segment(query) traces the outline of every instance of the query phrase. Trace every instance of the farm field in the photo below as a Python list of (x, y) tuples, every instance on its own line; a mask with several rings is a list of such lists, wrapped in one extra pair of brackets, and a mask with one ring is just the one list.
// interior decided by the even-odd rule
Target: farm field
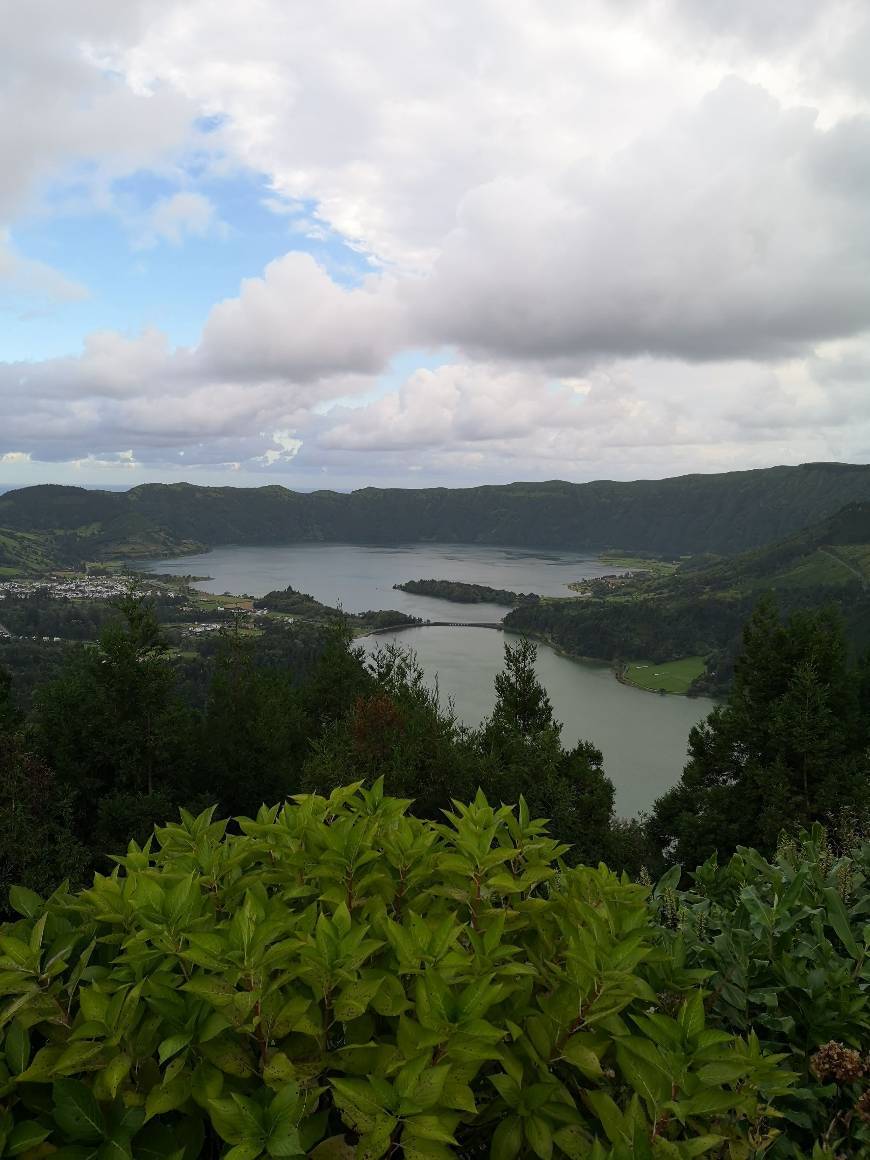
[(657, 665), (642, 661), (629, 662), (623, 675), (625, 681), (635, 686), (656, 692), (663, 691), (675, 694), (686, 694), (693, 681), (704, 672), (704, 658), (699, 655)]

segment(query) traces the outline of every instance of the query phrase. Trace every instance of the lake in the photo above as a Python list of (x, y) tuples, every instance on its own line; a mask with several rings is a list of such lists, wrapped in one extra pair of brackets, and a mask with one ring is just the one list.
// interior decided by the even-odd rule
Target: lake
[(207, 576), (212, 578), (195, 585), (205, 591), (262, 596), (272, 590), (292, 587), (348, 612), (393, 609), (425, 619), (488, 622), (501, 620), (507, 609), (493, 604), (461, 605), (392, 589), (395, 583), (430, 578), (472, 582), (510, 590), (550, 596), (572, 596), (567, 585), (576, 580), (615, 572), (613, 567), (602, 566), (594, 556), (569, 553), (532, 553), (525, 550), (454, 544), (416, 544), (392, 546), (304, 543), (295, 545), (254, 547), (240, 546), (221, 547), (204, 554), (151, 562), (147, 566), (153, 571)]
[[(393, 590), (393, 583), (422, 578), (458, 580), (551, 596), (570, 595), (569, 582), (614, 571), (591, 556), (467, 545), (414, 545), (380, 546), (306, 543), (282, 546), (222, 547), (205, 554), (151, 562), (146, 566), (157, 572), (210, 576), (196, 585), (207, 592), (259, 595), (289, 586), (350, 612), (393, 608), (424, 619), (483, 623), (501, 620), (506, 610), (502, 606), (457, 604)], [(625, 817), (650, 807), (655, 797), (675, 783), (682, 770), (689, 730), (714, 707), (710, 700), (656, 695), (619, 684), (607, 666), (568, 660), (547, 646), (538, 645), (538, 673), (551, 699), (567, 745), (586, 737), (604, 751), (605, 770), (615, 784), (617, 811)], [(494, 699), (493, 678), (501, 667), (505, 634), (491, 629), (424, 627), (364, 639), (367, 651), (393, 640), (414, 649), (425, 672), (437, 682), (442, 699), (452, 698), (459, 718), (475, 726), (491, 711)]]

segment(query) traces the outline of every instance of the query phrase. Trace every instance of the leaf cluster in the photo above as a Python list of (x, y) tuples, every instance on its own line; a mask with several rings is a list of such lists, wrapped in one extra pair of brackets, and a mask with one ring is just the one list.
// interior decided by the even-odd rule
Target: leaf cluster
[(737, 1035), (709, 1025), (703, 987), (710, 972), (664, 942), (644, 888), (601, 867), (565, 867), (565, 852), (525, 806), (493, 808), (480, 792), (471, 804), (456, 803), (440, 823), (409, 817), (407, 801), (386, 797), (377, 783), (297, 798), (230, 826), (207, 811), (161, 828), (145, 846), (132, 844), (113, 870), (76, 895), (61, 887), (46, 900), (26, 889), (11, 890), (18, 919), (0, 928), (0, 1157), (114, 1160), (347, 1156), (437, 1160), (457, 1155), (615, 1160), (759, 1155), (777, 1138), (780, 1105), (794, 1079), (751, 1031)]
[[(784, 1056), (785, 1064), (799, 1076), (798, 1084), (778, 1106), (786, 1125), (770, 1156), (794, 1158), (807, 1154), (821, 1141), (826, 1146), (821, 1155), (870, 1155), (870, 1123), (859, 1112), (870, 1074), (866, 1051), (870, 1026), (870, 842), (854, 837), (846, 852), (836, 853), (824, 828), (818, 824), (797, 838), (783, 838), (772, 862), (751, 848), (742, 847), (720, 868), (714, 856), (694, 872), (689, 890), (676, 891), (680, 868), (670, 870), (655, 888), (651, 904), (662, 925), (664, 943), (675, 958), (707, 973), (709, 992), (705, 1005), (715, 1026), (742, 1035), (753, 1029), (765, 1050)], [(833, 1076), (820, 1064), (833, 1045), (855, 1058), (849, 1077)]]

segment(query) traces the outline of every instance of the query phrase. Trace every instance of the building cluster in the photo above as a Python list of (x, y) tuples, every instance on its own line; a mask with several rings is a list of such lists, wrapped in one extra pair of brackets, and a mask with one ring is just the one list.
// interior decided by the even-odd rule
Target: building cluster
[[(56, 574), (52, 576), (34, 580), (16, 579), (0, 581), (0, 599), (22, 599), (43, 590), (53, 599), (85, 600), (108, 600), (120, 598), (129, 591), (129, 577), (97, 576)], [(181, 594), (154, 588), (142, 590), (148, 595), (160, 595), (165, 599), (179, 599)]]
[(183, 628), (183, 634), (187, 636), (199, 636), (222, 631), (227, 628), (226, 622), (204, 622), (188, 625)]
[(569, 586), (575, 591), (581, 594), (592, 593), (599, 595), (605, 593), (615, 591), (637, 580), (644, 578), (650, 574), (645, 570), (635, 570), (614, 574), (608, 574), (579, 581)]
[[(36, 579), (13, 579), (0, 581), (0, 612), (4, 601), (21, 601), (40, 593), (53, 600), (79, 601), (83, 602), (116, 600), (129, 593), (131, 578), (127, 575), (86, 575), (71, 572), (54, 574)], [(214, 606), (212, 611), (222, 616), (222, 620), (196, 622), (186, 625), (174, 625), (184, 636), (197, 637), (219, 632), (235, 621), (250, 625), (254, 619), (269, 616), (268, 611), (261, 609), (254, 610), (252, 599), (238, 600), (231, 604)], [(162, 585), (146, 586), (136, 585), (136, 594), (158, 598), (162, 601), (174, 601), (182, 616), (187, 612), (195, 615), (195, 610), (184, 593)], [(39, 635), (16, 638), (0, 620), (0, 639), (26, 639), (45, 642), (60, 641), (62, 637)]]

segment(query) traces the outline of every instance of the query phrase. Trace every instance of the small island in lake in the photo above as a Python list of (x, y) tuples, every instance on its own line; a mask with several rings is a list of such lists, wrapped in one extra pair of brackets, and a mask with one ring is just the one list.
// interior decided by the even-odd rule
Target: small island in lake
[(268, 612), (289, 615), (296, 619), (310, 620), (321, 624), (344, 620), (355, 632), (364, 633), (392, 628), (408, 627), (422, 624), (422, 619), (394, 610), (373, 610), (357, 613), (347, 613), (340, 609), (324, 604), (307, 594), (288, 586), (285, 590), (274, 590), (254, 601), (254, 608)]
[(510, 590), (494, 588), (486, 585), (457, 581), (430, 579), (422, 579), (395, 584), (394, 589), (416, 594), (442, 599), (457, 603), (489, 603), (513, 607), (540, 602), (540, 596), (533, 593), (518, 593)]

